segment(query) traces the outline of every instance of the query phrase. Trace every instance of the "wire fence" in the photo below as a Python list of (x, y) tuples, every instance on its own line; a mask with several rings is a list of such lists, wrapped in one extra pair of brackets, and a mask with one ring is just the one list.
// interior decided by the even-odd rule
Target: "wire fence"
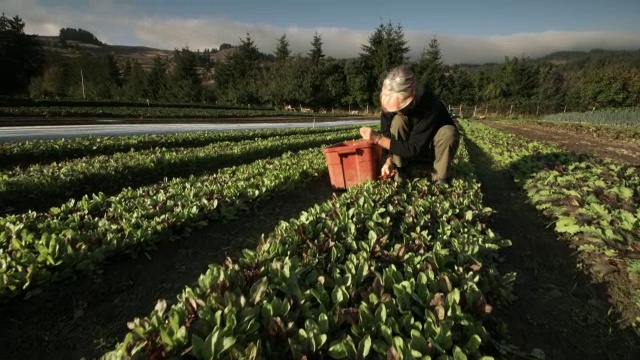
[(449, 112), (457, 115), (463, 118), (483, 118), (494, 117), (509, 118), (528, 117), (564, 113), (576, 113), (595, 112), (599, 110), (597, 107), (589, 107), (577, 105), (559, 104), (511, 104), (507, 103), (503, 104), (488, 104), (480, 104), (468, 105), (470, 104), (447, 105)]

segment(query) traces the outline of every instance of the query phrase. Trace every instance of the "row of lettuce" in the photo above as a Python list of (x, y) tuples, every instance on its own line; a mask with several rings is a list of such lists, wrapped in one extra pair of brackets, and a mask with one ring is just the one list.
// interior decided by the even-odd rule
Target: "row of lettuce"
[[(209, 135), (211, 144), (198, 147), (155, 148), (148, 150), (141, 150), (86, 157), (57, 162), (19, 167), (0, 172), (0, 203), (5, 206), (0, 213), (18, 213), (28, 210), (43, 211), (70, 198), (77, 198), (83, 195), (103, 192), (110, 195), (118, 192), (125, 187), (137, 187), (155, 183), (165, 178), (184, 177), (187, 173), (196, 175), (211, 173), (220, 168), (247, 163), (261, 158), (277, 156), (286, 151), (295, 151), (323, 145), (334, 141), (357, 137), (357, 132), (352, 128), (318, 132), (303, 131), (299, 134), (293, 133), (280, 135), (276, 132), (266, 132), (254, 137), (246, 134)], [(195, 143), (202, 143), (201, 137), (193, 137)]]
[(339, 129), (355, 129), (355, 126), (344, 126), (340, 127), (332, 127), (248, 130), (206, 131), (191, 133), (157, 134), (109, 137), (101, 136), (92, 136), (55, 140), (37, 140), (5, 143), (0, 145), (0, 156), (3, 160), (0, 165), (1, 169), (10, 169), (18, 166), (23, 167), (38, 163), (58, 162), (78, 158), (101, 155), (109, 155), (122, 152), (149, 150), (160, 148), (190, 148), (204, 146), (219, 142), (231, 142), (247, 140), (265, 139), (277, 136), (315, 134), (333, 132)]
[(561, 113), (543, 116), (542, 119), (548, 121), (567, 122), (591, 124), (600, 124), (620, 126), (631, 126), (636, 127), (640, 126), (640, 108), (629, 108), (607, 109), (597, 110), (589, 112), (577, 112)]
[[(257, 161), (233, 167), (226, 166), (217, 172), (166, 179), (151, 185), (133, 188), (129, 185), (118, 193), (111, 196), (98, 192), (75, 199), (41, 212), (31, 211), (0, 217), (0, 296), (14, 296), (37, 285), (67, 277), (77, 270), (90, 270), (109, 256), (117, 253), (137, 251), (156, 241), (186, 233), (192, 228), (205, 225), (210, 220), (233, 217), (252, 203), (281, 191), (286, 191), (326, 172), (326, 167), (320, 146), (354, 138), (354, 131), (349, 130), (332, 133), (274, 138), (267, 141), (253, 141), (224, 145), (228, 152), (214, 146), (199, 149), (197, 155), (206, 158), (208, 162), (221, 165), (233, 158), (241, 162)], [(147, 171), (157, 171), (151, 166)]]
[(0, 107), (0, 117), (86, 117), (93, 118), (98, 117), (121, 118), (137, 118), (141, 119), (166, 118), (184, 119), (193, 118), (235, 118), (250, 117), (295, 116), (307, 117), (312, 116), (327, 117), (339, 115), (348, 115), (345, 113), (334, 113), (328, 112), (324, 113), (310, 112), (304, 113), (296, 111), (279, 111), (259, 109), (253, 110), (249, 108), (243, 110), (235, 109), (193, 108), (170, 108), (141, 106), (119, 107), (101, 106), (103, 107), (83, 106), (71, 107), (63, 106), (33, 107), (29, 106), (15, 106), (11, 107)]
[(236, 261), (229, 259), (223, 264), (211, 264), (209, 270), (200, 277), (196, 286), (186, 287), (173, 306), (161, 299), (149, 317), (133, 319), (129, 324), (130, 331), (116, 348), (104, 355), (104, 359), (172, 358), (182, 356), (203, 359), (226, 358), (240, 359), (277, 358), (388, 358), (489, 359), (500, 355), (501, 346), (484, 325), (494, 306), (509, 299), (514, 274), (499, 275), (492, 260), (494, 253), (510, 243), (491, 232), (487, 225), (492, 209), (483, 207), (480, 186), (464, 145), (456, 164), (457, 178), (450, 184), (436, 188), (423, 178), (401, 187), (387, 181), (371, 182), (351, 188), (345, 193), (302, 212), (298, 218), (282, 222), (259, 242), (255, 250), (246, 249)]
[(614, 297), (627, 324), (640, 324), (640, 258), (640, 168), (590, 156), (563, 151), (551, 145), (530, 140), (479, 124), (474, 124), (469, 132), (469, 138), (497, 164), (509, 169), (536, 208), (553, 221), (555, 230), (565, 238), (578, 253), (582, 263), (597, 280), (605, 282), (617, 273), (626, 287), (624, 293)]

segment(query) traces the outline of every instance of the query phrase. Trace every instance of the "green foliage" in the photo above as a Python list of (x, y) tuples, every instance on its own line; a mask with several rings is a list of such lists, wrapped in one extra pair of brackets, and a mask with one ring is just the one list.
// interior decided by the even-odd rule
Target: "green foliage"
[(202, 79), (197, 69), (198, 65), (198, 59), (195, 53), (186, 48), (179, 50), (175, 50), (173, 58), (173, 66), (169, 75), (169, 86), (172, 90), (170, 94), (167, 94), (171, 101), (185, 103), (201, 101), (202, 91)]
[(325, 56), (323, 52), (322, 47), (323, 44), (321, 36), (316, 32), (313, 37), (311, 44), (312, 47), (308, 54), (309, 57), (312, 63), (316, 65), (320, 64), (320, 62)]
[(169, 91), (169, 81), (167, 77), (167, 64), (165, 60), (159, 56), (155, 56), (152, 67), (146, 78), (146, 87), (144, 94), (149, 99), (153, 101), (163, 101), (167, 98), (167, 94)]
[(590, 106), (595, 106), (599, 108), (633, 106), (637, 105), (640, 100), (640, 71), (635, 69), (634, 70), (618, 67), (606, 67), (608, 68), (598, 69), (594, 71), (585, 79), (581, 94), (584, 102)]
[[(72, 107), (66, 106), (43, 106), (35, 107), (31, 106), (21, 107), (0, 107), (0, 116), (20, 116), (51, 117), (104, 117), (127, 118), (161, 119), (166, 118), (178, 119), (195, 118), (229, 118), (275, 116), (281, 116), (292, 115), (290, 112), (270, 110), (262, 108), (259, 110), (249, 110), (236, 107), (221, 108), (209, 107), (186, 106), (182, 107), (163, 107), (162, 104), (150, 107), (140, 104), (136, 104), (131, 106), (76, 106)], [(329, 116), (332, 114), (301, 114), (299, 112), (296, 116)], [(300, 91), (306, 90), (304, 89), (297, 89)]]
[[(550, 145), (534, 141), (479, 124), (474, 124), (467, 135), (497, 163), (511, 170), (517, 183), (524, 189), (532, 204), (554, 223), (554, 229), (573, 245), (581, 255), (580, 259), (585, 268), (590, 270), (594, 278), (600, 281), (606, 281), (607, 275), (613, 272), (625, 271), (625, 267), (640, 256), (639, 240), (640, 236), (640, 172), (636, 167), (585, 155), (563, 151)], [(629, 277), (628, 287), (634, 292), (640, 291), (640, 278)], [(618, 306), (624, 306), (620, 299), (616, 299)], [(640, 307), (633, 311), (640, 314)]]
[(435, 188), (424, 179), (413, 182), (403, 189), (385, 182), (371, 182), (352, 188), (343, 195), (310, 208), (298, 217), (281, 223), (261, 240), (255, 250), (246, 249), (238, 260), (227, 259), (223, 265), (212, 264), (193, 287), (186, 287), (173, 307), (161, 299), (149, 316), (128, 322), (130, 331), (114, 350), (104, 355), (106, 359), (190, 356), (199, 359), (221, 358), (238, 359), (278, 358), (379, 358), (400, 359), (419, 358), (490, 359), (489, 354), (494, 353), (484, 319), (494, 306), (507, 298), (513, 275), (500, 276), (490, 256), (510, 243), (499, 238), (486, 227), (491, 210), (483, 207), (478, 183), (463, 145), (456, 169), (461, 177), (447, 188)]
[(286, 34), (283, 34), (278, 40), (278, 44), (275, 53), (276, 60), (280, 62), (287, 60), (290, 56), (291, 52), (289, 48), (289, 42), (287, 39)]
[[(442, 61), (442, 55), (437, 38), (434, 37), (429, 43), (427, 49), (424, 49), (415, 67), (415, 72), (422, 83), (432, 89), (437, 94), (442, 96), (444, 92), (445, 81), (444, 74), (444, 67)], [(451, 92), (456, 92), (452, 88)], [(456, 99), (452, 99), (454, 103)]]
[[(79, 58), (58, 56), (58, 52), (49, 52), (44, 73), (40, 73), (43, 61), (38, 54), (39, 44), (23, 33), (24, 23), (20, 18), (9, 19), (3, 16), (3, 61), (8, 62), (0, 67), (7, 80), (0, 85), (0, 94), (12, 95), (28, 93), (35, 98), (113, 100), (149, 100), (155, 102), (219, 102), (252, 107), (266, 105), (278, 108), (288, 105), (311, 108), (316, 111), (339, 106), (378, 109), (381, 80), (391, 67), (406, 63), (412, 65), (421, 82), (433, 89), (449, 105), (483, 106), (491, 112), (503, 113), (512, 107), (515, 114), (547, 114), (567, 110), (636, 106), (640, 100), (640, 52), (611, 52), (596, 50), (586, 53), (555, 54), (536, 60), (506, 56), (504, 62), (479, 65), (460, 64), (446, 65), (437, 38), (432, 38), (415, 63), (406, 57), (409, 51), (402, 26), (383, 22), (370, 34), (358, 57), (336, 61), (325, 55), (321, 36), (316, 32), (311, 42), (311, 49), (306, 55), (292, 56), (287, 35), (282, 35), (273, 54), (262, 54), (249, 34), (236, 46), (222, 44), (219, 49), (225, 52), (218, 64), (213, 64), (212, 54), (218, 50), (190, 51), (186, 48), (175, 51), (172, 57), (157, 59), (149, 69), (142, 70), (129, 60), (119, 62), (105, 51), (99, 56), (89, 56), (78, 47)], [(63, 29), (67, 37), (83, 38), (85, 42), (100, 43), (93, 35), (83, 30)], [(85, 94), (82, 93), (80, 72), (86, 75)]]
[[(142, 187), (128, 187), (118, 194), (109, 197), (102, 193), (87, 195), (77, 200), (71, 200), (46, 212), (30, 212), (0, 218), (0, 262), (3, 266), (0, 275), (0, 296), (12, 296), (22, 293), (34, 286), (68, 277), (76, 271), (89, 271), (110, 256), (124, 252), (135, 252), (147, 249), (155, 242), (190, 234), (190, 230), (206, 225), (210, 221), (232, 219), (249, 210), (250, 205), (279, 191), (290, 189), (326, 171), (324, 159), (319, 149), (305, 150), (295, 154), (289, 152), (317, 147), (353, 138), (355, 132), (351, 131), (332, 134), (321, 134), (298, 137), (282, 137), (259, 141), (250, 141), (244, 144), (221, 144), (184, 152), (158, 151), (154, 153), (127, 154), (112, 160), (112, 169), (119, 165), (129, 170), (162, 171), (174, 166), (179, 159), (187, 160), (195, 168), (220, 165), (228, 166), (216, 173), (197, 176), (168, 178), (154, 185)], [(85, 161), (85, 171), (109, 164), (108, 159)], [(228, 167), (232, 158), (235, 162), (258, 161), (235, 167)], [(125, 171), (105, 181), (109, 182), (128, 177)]]
[(640, 126), (640, 109), (636, 108), (626, 108), (614, 109), (599, 110), (588, 112), (575, 112), (559, 113), (550, 115), (546, 115), (541, 119), (549, 121), (570, 122), (602, 124), (607, 125), (632, 126), (636, 127)]
[(36, 76), (41, 70), (44, 60), (41, 46), (37, 41), (35, 36), (30, 35), (26, 35), (24, 31), (25, 25), (24, 21), (18, 16), (11, 18), (6, 17), (3, 12), (0, 19), (0, 95), (24, 95), (28, 90), (32, 77)]
[(349, 104), (353, 104), (363, 108), (370, 104), (372, 96), (370, 89), (375, 88), (376, 83), (372, 77), (368, 75), (374, 71), (372, 64), (361, 57), (354, 59), (350, 59), (345, 62), (344, 70), (346, 79), (347, 89), (346, 94), (342, 103)]
[(147, 85), (147, 75), (138, 61), (129, 64), (129, 68), (124, 70), (123, 77), (122, 98), (126, 100), (135, 101), (140, 101), (149, 99)]
[[(391, 22), (385, 24), (381, 23), (368, 38), (368, 43), (361, 46), (362, 52), (359, 58), (367, 64), (359, 68), (369, 70), (365, 75), (369, 78), (365, 83), (367, 86), (366, 90), (369, 95), (367, 103), (379, 107), (379, 93), (382, 82), (387, 72), (396, 66), (404, 64), (408, 61), (406, 54), (410, 51), (405, 38), (403, 27), (399, 24), (394, 26)], [(360, 94), (352, 94), (353, 97), (358, 98)], [(359, 82), (355, 87), (357, 88), (362, 84)]]
[(0, 156), (3, 160), (0, 168), (7, 169), (14, 167), (25, 168), (33, 164), (41, 164), (49, 162), (59, 162), (71, 159), (85, 158), (89, 156), (108, 155), (161, 148), (167, 150), (175, 148), (186, 150), (190, 148), (205, 146), (220, 142), (232, 142), (248, 140), (265, 139), (276, 136), (315, 134), (340, 131), (340, 129), (347, 130), (352, 127), (343, 126), (338, 128), (332, 127), (304, 128), (269, 130), (249, 130), (205, 132), (130, 136), (120, 137), (89, 136), (77, 138), (56, 140), (38, 140), (0, 144)]
[(98, 40), (96, 36), (87, 30), (70, 28), (62, 28), (59, 32), (59, 40), (64, 43), (67, 41), (75, 41), (88, 44), (92, 44), (101, 46), (106, 45)]
[(249, 33), (247, 33), (246, 38), (241, 40), (241, 45), (225, 61), (218, 64), (215, 73), (215, 80), (217, 92), (222, 99), (229, 103), (236, 104), (250, 104), (259, 102), (259, 83), (261, 75), (260, 66), (260, 53)]
[(362, 44), (362, 50), (361, 57), (372, 65), (374, 78), (377, 78), (377, 81), (381, 81), (389, 70), (396, 66), (403, 64), (409, 59), (406, 56), (410, 49), (407, 45), (407, 41), (405, 38), (403, 27), (399, 24), (394, 26), (391, 22), (385, 24), (381, 23), (368, 38), (368, 44)]
[(477, 96), (475, 89), (473, 80), (466, 69), (453, 68), (448, 74), (443, 85), (442, 90), (441, 97), (444, 102), (450, 104), (475, 104)]

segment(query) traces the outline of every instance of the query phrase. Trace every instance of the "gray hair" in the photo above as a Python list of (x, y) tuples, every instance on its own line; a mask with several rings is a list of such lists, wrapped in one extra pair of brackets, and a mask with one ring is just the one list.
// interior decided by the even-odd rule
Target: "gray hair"
[(390, 70), (387, 74), (384, 80), (384, 87), (389, 90), (397, 93), (407, 91), (407, 89), (415, 87), (416, 83), (415, 74), (408, 65), (400, 65)]

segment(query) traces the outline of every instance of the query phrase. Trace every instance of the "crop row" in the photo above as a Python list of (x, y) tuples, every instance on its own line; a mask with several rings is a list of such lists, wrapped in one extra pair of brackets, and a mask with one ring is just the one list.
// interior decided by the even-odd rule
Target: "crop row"
[(250, 205), (277, 192), (295, 188), (310, 179), (326, 172), (326, 165), (320, 149), (309, 149), (296, 153), (287, 153), (278, 158), (264, 159), (237, 167), (225, 168), (212, 175), (166, 180), (155, 185), (134, 189), (128, 188), (114, 196), (108, 197), (103, 194), (87, 196), (77, 201), (72, 200), (45, 213), (32, 212), (0, 218), (0, 295), (4, 296), (17, 294), (36, 285), (66, 277), (76, 271), (90, 270), (109, 256), (117, 253), (134, 252), (147, 247), (154, 242), (188, 233), (191, 229), (204, 226), (210, 221), (233, 218), (248, 209)]
[(0, 201), (5, 207), (0, 212), (15, 213), (27, 209), (42, 210), (73, 197), (100, 192), (112, 193), (126, 187), (136, 187), (159, 181), (166, 177), (183, 177), (187, 175), (209, 173), (221, 167), (240, 164), (271, 156), (277, 156), (286, 151), (294, 151), (318, 146), (333, 141), (341, 141), (357, 135), (353, 130), (340, 130), (333, 133), (324, 133), (309, 135), (294, 135), (248, 140), (240, 142), (221, 142), (198, 148), (190, 148), (156, 149), (83, 158), (42, 165), (37, 164), (28, 167), (0, 173)]
[(583, 123), (541, 120), (528, 120), (524, 121), (509, 121), (509, 123), (517, 124), (520, 123), (525, 124), (530, 124), (582, 134), (589, 135), (603, 139), (618, 140), (633, 142), (640, 144), (640, 127), (627, 127), (590, 123)]
[(385, 358), (491, 359), (495, 349), (492, 337), (483, 323), (495, 304), (508, 297), (513, 274), (503, 277), (498, 275), (489, 255), (510, 243), (493, 234), (486, 224), (492, 210), (483, 207), (480, 187), (463, 145), (456, 167), (457, 177), (450, 185), (435, 187), (424, 179), (414, 180), (404, 188), (385, 181), (371, 182), (351, 188), (341, 196), (308, 209), (297, 218), (280, 224), (259, 242), (256, 250), (245, 249), (236, 263), (229, 258), (222, 264), (212, 264), (194, 287), (186, 287), (173, 307), (161, 299), (148, 317), (135, 319), (127, 324), (131, 330), (114, 350), (105, 355), (106, 359), (172, 358), (182, 356), (201, 359), (322, 358)]
[(263, 139), (276, 136), (314, 134), (339, 131), (350, 127), (334, 127), (330, 128), (307, 128), (274, 130), (270, 129), (260, 130), (207, 132), (172, 134), (164, 134), (108, 137), (94, 136), (70, 139), (52, 140), (39, 140), (0, 144), (0, 156), (3, 160), (0, 168), (7, 169), (17, 166), (23, 166), (39, 163), (43, 163), (99, 155), (108, 155), (121, 152), (148, 150), (159, 148), (184, 148), (205, 146), (213, 143), (227, 141), (231, 142), (255, 139)]
[(48, 107), (0, 107), (0, 116), (15, 117), (89, 117), (132, 118), (177, 118), (181, 119), (192, 118), (226, 118), (249, 117), (296, 116), (300, 117), (317, 116), (336, 116), (336, 114), (328, 113), (306, 113), (266, 110), (253, 110), (192, 108), (170, 108), (139, 106), (140, 107), (80, 107), (50, 106)]
[(640, 126), (640, 108), (623, 108), (619, 109), (605, 109), (592, 112), (579, 112), (561, 113), (543, 116), (543, 120), (573, 122), (606, 124), (611, 125)]
[[(621, 272), (626, 279), (630, 290), (631, 303), (635, 303), (637, 313), (640, 308), (640, 170), (636, 167), (624, 165), (613, 161), (562, 151), (550, 145), (530, 140), (481, 125), (474, 125), (468, 136), (499, 164), (509, 168), (513, 173), (517, 182), (526, 192), (531, 202), (554, 222), (556, 231), (566, 236), (596, 279), (605, 280), (609, 274)], [(632, 322), (637, 320), (633, 318), (625, 320)]]

